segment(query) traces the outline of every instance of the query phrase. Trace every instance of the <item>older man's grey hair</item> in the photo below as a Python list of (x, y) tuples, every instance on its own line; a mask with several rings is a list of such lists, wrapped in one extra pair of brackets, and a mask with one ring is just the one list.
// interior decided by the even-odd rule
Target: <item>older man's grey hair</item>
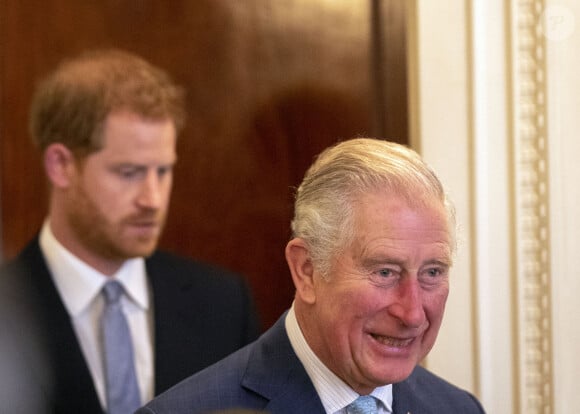
[(411, 207), (425, 206), (440, 201), (447, 211), (451, 250), (455, 252), (455, 211), (434, 171), (428, 166), (416, 152), (403, 145), (388, 141), (370, 138), (357, 138), (341, 142), (323, 151), (306, 173), (304, 178), (295, 195), (295, 211), (291, 225), (293, 236), (303, 239), (308, 247), (313, 265), (327, 278), (333, 259), (349, 246), (354, 234), (353, 212), (362, 195), (379, 191), (386, 191), (394, 196), (404, 197)]

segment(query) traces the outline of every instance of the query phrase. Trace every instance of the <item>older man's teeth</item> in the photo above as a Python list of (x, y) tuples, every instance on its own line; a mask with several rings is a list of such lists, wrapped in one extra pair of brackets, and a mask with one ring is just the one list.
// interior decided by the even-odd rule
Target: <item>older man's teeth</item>
[(403, 339), (396, 338), (384, 336), (374, 335), (373, 333), (372, 337), (377, 341), (384, 345), (392, 347), (404, 347), (408, 345), (412, 342), (413, 338)]

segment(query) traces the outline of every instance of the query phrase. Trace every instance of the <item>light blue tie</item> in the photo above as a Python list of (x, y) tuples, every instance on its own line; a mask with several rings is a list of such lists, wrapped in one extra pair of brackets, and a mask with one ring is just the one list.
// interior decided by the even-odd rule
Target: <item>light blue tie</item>
[(104, 351), (104, 364), (107, 407), (107, 414), (126, 414), (133, 413), (141, 404), (140, 394), (134, 365), (133, 348), (129, 327), (121, 306), (120, 300), (123, 293), (123, 286), (118, 281), (108, 281), (103, 288), (103, 292), (105, 300), (105, 306), (102, 321), (102, 327)]
[(347, 414), (378, 414), (377, 400), (373, 396), (367, 395), (363, 395), (365, 396), (360, 396), (352, 403), (347, 406)]

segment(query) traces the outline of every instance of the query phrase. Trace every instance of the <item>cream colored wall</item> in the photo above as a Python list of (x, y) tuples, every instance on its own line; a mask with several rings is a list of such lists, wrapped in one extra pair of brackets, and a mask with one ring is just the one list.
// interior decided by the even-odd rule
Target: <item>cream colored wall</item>
[[(472, 391), (476, 386), (473, 373), (464, 367), (475, 367), (473, 347), (475, 337), (471, 334), (473, 323), (473, 307), (470, 294), (472, 290), (470, 247), (471, 232), (469, 220), (469, 198), (470, 174), (455, 174), (469, 164), (470, 142), (466, 138), (469, 134), (469, 100), (467, 85), (467, 39), (464, 34), (465, 10), (461, 2), (445, 2), (419, 1), (410, 13), (412, 17), (410, 24), (410, 43), (417, 48), (410, 53), (410, 86), (412, 146), (421, 152), (433, 166), (446, 186), (455, 203), (460, 226), (458, 254), (452, 272), (451, 292), (448, 302), (448, 310), (436, 345), (427, 363), (432, 370), (445, 373), (447, 378)], [(446, 30), (439, 30), (444, 23)]]
[(554, 1), (490, 0), (410, 0), (410, 86), (412, 125), (412, 143), (437, 170), (456, 204), (461, 228), (461, 244), (452, 276), (452, 289), (445, 320), (438, 342), (426, 362), (429, 368), (479, 396), (489, 413), (572, 413), (579, 407), (580, 358), (576, 355), (580, 338), (580, 306), (577, 299), (580, 294), (580, 251), (577, 236), (580, 232), (580, 162), (580, 140), (575, 136), (580, 129), (580, 35), (580, 2), (573, 0)]
[(547, 1), (549, 18), (547, 51), (548, 65), (547, 77), (548, 91), (548, 114), (551, 216), (551, 236), (553, 327), (553, 376), (555, 413), (571, 413), (580, 411), (580, 394), (578, 386), (580, 382), (580, 243), (580, 161), (580, 53), (580, 3), (576, 0)]

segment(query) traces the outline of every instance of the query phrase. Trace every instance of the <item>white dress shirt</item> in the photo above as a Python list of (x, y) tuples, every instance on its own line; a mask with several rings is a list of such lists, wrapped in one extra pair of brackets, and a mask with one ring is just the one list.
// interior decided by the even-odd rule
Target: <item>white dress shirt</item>
[[(297, 321), (294, 309), (294, 303), (288, 312), (285, 321), (285, 327), (292, 346), (299, 359), (303, 365), (313, 384), (322, 402), (324, 408), (327, 414), (346, 414), (346, 407), (356, 399), (359, 395), (349, 386), (324, 365), (314, 353), (306, 341), (302, 333)], [(385, 414), (392, 413), (392, 385), (390, 384), (374, 389), (371, 395), (379, 400), (378, 414)]]
[(106, 402), (100, 322), (104, 304), (101, 289), (110, 278), (118, 280), (123, 286), (126, 293), (122, 298), (122, 307), (128, 321), (133, 341), (136, 373), (143, 403), (149, 400), (154, 396), (153, 330), (152, 321), (152, 314), (149, 297), (144, 258), (128, 259), (115, 274), (109, 277), (97, 271), (73, 255), (58, 242), (54, 236), (47, 220), (44, 224), (40, 234), (40, 246), (55, 284), (70, 317), (78, 340), (91, 374), (95, 388), (103, 408), (106, 409)]

